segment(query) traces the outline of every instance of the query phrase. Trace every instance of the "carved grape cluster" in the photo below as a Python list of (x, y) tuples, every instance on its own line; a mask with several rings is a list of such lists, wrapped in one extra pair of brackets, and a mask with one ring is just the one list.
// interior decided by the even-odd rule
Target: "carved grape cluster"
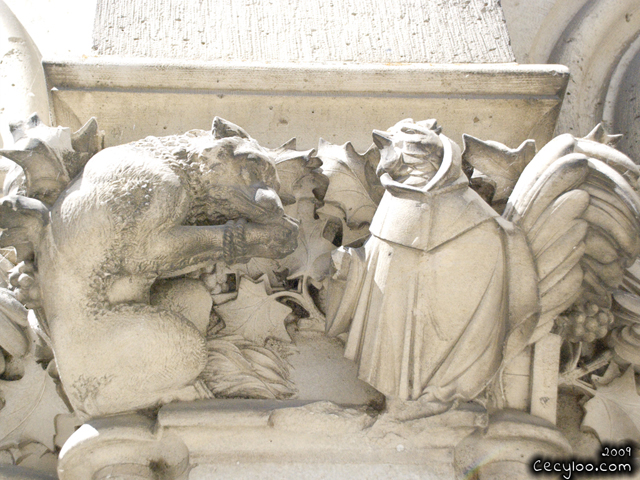
[(36, 308), (40, 306), (40, 290), (35, 277), (35, 269), (33, 263), (27, 261), (18, 264), (9, 271), (8, 278), (10, 284), (15, 293), (15, 297), (28, 308)]
[(561, 334), (569, 341), (574, 343), (585, 342), (589, 343), (606, 336), (614, 320), (614, 316), (608, 308), (600, 307), (594, 303), (588, 302), (575, 304), (570, 311), (558, 317), (556, 323)]

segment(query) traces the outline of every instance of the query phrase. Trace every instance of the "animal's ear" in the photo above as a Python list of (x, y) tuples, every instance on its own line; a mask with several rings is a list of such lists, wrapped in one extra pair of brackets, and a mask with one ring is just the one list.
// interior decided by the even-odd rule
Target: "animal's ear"
[(391, 137), (389, 133), (377, 130), (373, 130), (372, 134), (373, 140), (375, 144), (379, 149), (383, 149), (385, 147), (392, 145), (392, 141)]
[(439, 134), (443, 131), (441, 127), (437, 125), (437, 120), (435, 119), (427, 119), (429, 120), (425, 120), (417, 122), (417, 125), (419, 125), (433, 131), (437, 134)]
[(71, 134), (71, 141), (74, 151), (79, 152), (88, 153), (92, 156), (103, 148), (104, 137), (103, 132), (98, 132), (98, 124), (96, 118), (92, 117), (89, 121), (76, 132)]
[(247, 139), (251, 138), (245, 130), (238, 126), (228, 121), (216, 116), (213, 121), (212, 129), (212, 133), (215, 139), (219, 139), (236, 136)]

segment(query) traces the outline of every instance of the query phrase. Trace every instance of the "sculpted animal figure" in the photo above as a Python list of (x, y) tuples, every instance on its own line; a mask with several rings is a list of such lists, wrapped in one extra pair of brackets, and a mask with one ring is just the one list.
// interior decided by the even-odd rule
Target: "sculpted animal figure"
[[(36, 263), (41, 302), (62, 383), (75, 410), (90, 417), (145, 408), (176, 399), (189, 400), (210, 396), (199, 377), (208, 359), (205, 342), (206, 322), (195, 322), (151, 296), (155, 280), (180, 276), (215, 262), (233, 263), (251, 257), (281, 258), (294, 251), (297, 243), (297, 223), (285, 216), (278, 193), (279, 183), (272, 152), (262, 147), (241, 128), (216, 117), (212, 131), (193, 130), (182, 135), (160, 138), (150, 137), (137, 142), (104, 149), (90, 159), (82, 172), (58, 195), (47, 190), (40, 201), (18, 196), (5, 197), (0, 204), (0, 227), (5, 228), (0, 244), (27, 243)], [(45, 143), (34, 138), (37, 118), (19, 127), (16, 150), (0, 152), (25, 167), (28, 190), (43, 187), (35, 167), (43, 162), (65, 167), (64, 155), (54, 148), (41, 156), (30, 147)]]
[(335, 255), (337, 270), (334, 280), (342, 283), (343, 301), (335, 314), (327, 316), (329, 335), (348, 334), (344, 355), (358, 363), (359, 377), (388, 396), (388, 405), (399, 418), (414, 418), (436, 414), (479, 396), (511, 360), (550, 331), (557, 316), (578, 301), (590, 300), (602, 307), (610, 307), (612, 291), (621, 283), (624, 271), (640, 253), (640, 198), (632, 186), (637, 185), (640, 169), (631, 160), (608, 144), (612, 140), (597, 129), (584, 139), (562, 134), (550, 142), (533, 157), (514, 182), (503, 216), (493, 209), (471, 188), (462, 168), (462, 159), (477, 163), (510, 165), (512, 153), (506, 147), (465, 136), (465, 152), (440, 132), (435, 120), (415, 122), (408, 118), (384, 132), (374, 131), (374, 140), (382, 155), (377, 172), (386, 191), (371, 223), (369, 240), (359, 249), (343, 249)]

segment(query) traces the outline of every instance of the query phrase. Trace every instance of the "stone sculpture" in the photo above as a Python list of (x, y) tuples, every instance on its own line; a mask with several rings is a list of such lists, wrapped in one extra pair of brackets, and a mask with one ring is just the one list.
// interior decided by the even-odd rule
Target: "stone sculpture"
[[(297, 357), (315, 341), (322, 356), (343, 355), (356, 362), (358, 377), (386, 397), (386, 405), (347, 368), (335, 382), (353, 387), (363, 408), (352, 410), (323, 402), (272, 414), (270, 427), (297, 430), (302, 419), (340, 423), (348, 433), (373, 448), (412, 422), (450, 428), (457, 454), (456, 467), (462, 473), (507, 430), (515, 441), (541, 449), (569, 451), (565, 441), (552, 425), (538, 425), (524, 406), (516, 417), (502, 416), (515, 387), (504, 381), (504, 374), (552, 331), (571, 345), (591, 345), (571, 350), (573, 367), (583, 353), (604, 354), (579, 375), (553, 354), (547, 363), (566, 372), (560, 382), (585, 387), (579, 378), (615, 361), (601, 338), (609, 338), (617, 354), (634, 364), (635, 322), (619, 323), (635, 312), (638, 268), (629, 268), (640, 253), (640, 199), (636, 191), (640, 168), (612, 146), (615, 139), (597, 128), (585, 139), (561, 134), (536, 153), (532, 140), (515, 149), (464, 135), (464, 150), (442, 133), (435, 120), (403, 120), (386, 131), (373, 131), (374, 146), (361, 156), (349, 143), (339, 146), (321, 140), (318, 151), (299, 152), (292, 141), (275, 150), (262, 147), (241, 128), (216, 116), (212, 130), (144, 140), (105, 149), (94, 119), (77, 132), (44, 126), (36, 116), (13, 126), (14, 148), (0, 153), (20, 165), (8, 173), (0, 206), (0, 247), (11, 247), (12, 261), (2, 266), (8, 288), (0, 291), (0, 339), (3, 381), (42, 383), (57, 406), (46, 415), (65, 413), (67, 400), (78, 418), (91, 421), (61, 450), (60, 478), (83, 478), (89, 475), (139, 475), (131, 455), (137, 451), (150, 479), (161, 458), (176, 478), (185, 477), (188, 448), (175, 436), (155, 438), (154, 409), (168, 403), (210, 398), (280, 399), (297, 397), (327, 400), (321, 390), (310, 397), (292, 380), (291, 367), (310, 363)], [(630, 374), (610, 371), (608, 391), (631, 383)], [(34, 312), (40, 327), (33, 336), (19, 301)], [(129, 453), (110, 451), (93, 457), (95, 450), (121, 440)], [(56, 448), (50, 436), (33, 438), (51, 452)], [(17, 434), (0, 441), (19, 452)], [(484, 407), (458, 410), (454, 408), (473, 400)], [(318, 365), (311, 375), (337, 375)], [(116, 416), (142, 411), (153, 418)], [(537, 434), (525, 433), (535, 424)]]
[[(576, 139), (569, 135), (559, 136), (542, 149), (514, 179), (505, 212), (500, 216), (471, 187), (463, 171), (461, 149), (441, 133), (434, 121), (416, 122), (404, 120), (385, 132), (374, 131), (374, 141), (382, 153), (378, 173), (386, 192), (372, 221), (370, 238), (361, 251), (346, 250), (339, 263), (349, 268), (359, 261), (352, 274), (360, 279), (351, 279), (343, 272), (336, 273), (351, 287), (344, 293), (342, 309), (330, 322), (329, 334), (339, 334), (349, 329), (345, 355), (359, 363), (359, 376), (392, 399), (418, 400), (404, 405), (402, 416), (423, 416), (441, 412), (455, 404), (475, 399), (498, 375), (499, 368), (552, 329), (555, 316), (572, 306), (585, 292), (602, 306), (610, 306), (612, 289), (621, 283), (625, 266), (629, 266), (640, 252), (640, 199), (623, 175), (637, 182), (638, 167), (612, 148), (589, 139)], [(466, 137), (465, 159), (472, 164), (499, 164), (505, 148)]]
[[(393, 399), (429, 401), (434, 414), (443, 410), (455, 400), (466, 401), (477, 397), (499, 366), (507, 325), (508, 309), (516, 302), (532, 302), (520, 293), (505, 296), (509, 268), (508, 257), (522, 255), (522, 241), (503, 246), (503, 233), (496, 213), (470, 188), (462, 172), (460, 148), (442, 134), (434, 122), (405, 122), (396, 125), (386, 133), (374, 131), (374, 138), (382, 153), (378, 173), (386, 190), (370, 228), (372, 235), (363, 248), (364, 256), (354, 254), (354, 259), (363, 258), (365, 274), (358, 292), (352, 296), (356, 301), (345, 354), (359, 363), (359, 377)], [(337, 324), (332, 326), (335, 333), (341, 333)]]
[[(177, 277), (220, 259), (230, 263), (252, 257), (282, 257), (295, 249), (297, 225), (286, 217), (277, 193), (278, 183), (273, 156), (237, 126), (216, 118), (212, 132), (192, 131), (182, 136), (146, 139), (136, 143), (103, 150), (91, 158), (79, 176), (61, 193), (58, 185), (41, 190), (54, 176), (41, 167), (54, 164), (62, 171), (72, 170), (63, 155), (29, 133), (40, 128), (36, 117), (14, 130), (30, 141), (22, 150), (1, 152), (24, 167), (27, 178), (27, 194), (42, 198), (44, 202), (20, 196), (6, 196), (2, 201), (3, 245), (16, 245), (15, 228), (26, 228), (38, 263), (38, 279), (46, 321), (62, 383), (75, 411), (91, 416), (141, 409), (176, 399), (189, 400), (211, 396), (198, 378), (208, 362), (204, 336), (209, 318), (185, 318), (178, 308), (169, 309), (162, 301), (170, 296), (171, 286), (158, 293), (163, 298), (151, 298), (151, 285), (159, 278)], [(59, 175), (59, 183), (72, 175)]]

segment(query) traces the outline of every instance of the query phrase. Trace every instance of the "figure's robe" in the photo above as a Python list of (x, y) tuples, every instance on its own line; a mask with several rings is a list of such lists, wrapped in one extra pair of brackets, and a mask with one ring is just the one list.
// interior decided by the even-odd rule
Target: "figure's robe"
[(509, 268), (510, 258), (529, 258), (526, 243), (519, 233), (512, 230), (465, 182), (460, 181), (446, 187), (425, 193), (419, 200), (396, 189), (393, 194), (387, 190), (370, 227), (372, 235), (360, 252), (352, 252), (352, 263), (343, 298), (344, 303), (330, 320), (329, 334), (339, 334), (350, 323), (345, 355), (359, 365), (359, 378), (386, 395), (406, 400), (415, 400), (424, 395), (441, 402), (466, 401), (475, 398), (495, 375), (502, 362), (505, 342), (511, 327), (521, 325), (523, 319), (534, 316), (537, 294), (535, 287), (519, 300), (508, 290), (512, 275), (531, 275), (531, 282), (520, 280), (519, 284), (535, 284), (533, 265), (526, 261), (524, 267)]

